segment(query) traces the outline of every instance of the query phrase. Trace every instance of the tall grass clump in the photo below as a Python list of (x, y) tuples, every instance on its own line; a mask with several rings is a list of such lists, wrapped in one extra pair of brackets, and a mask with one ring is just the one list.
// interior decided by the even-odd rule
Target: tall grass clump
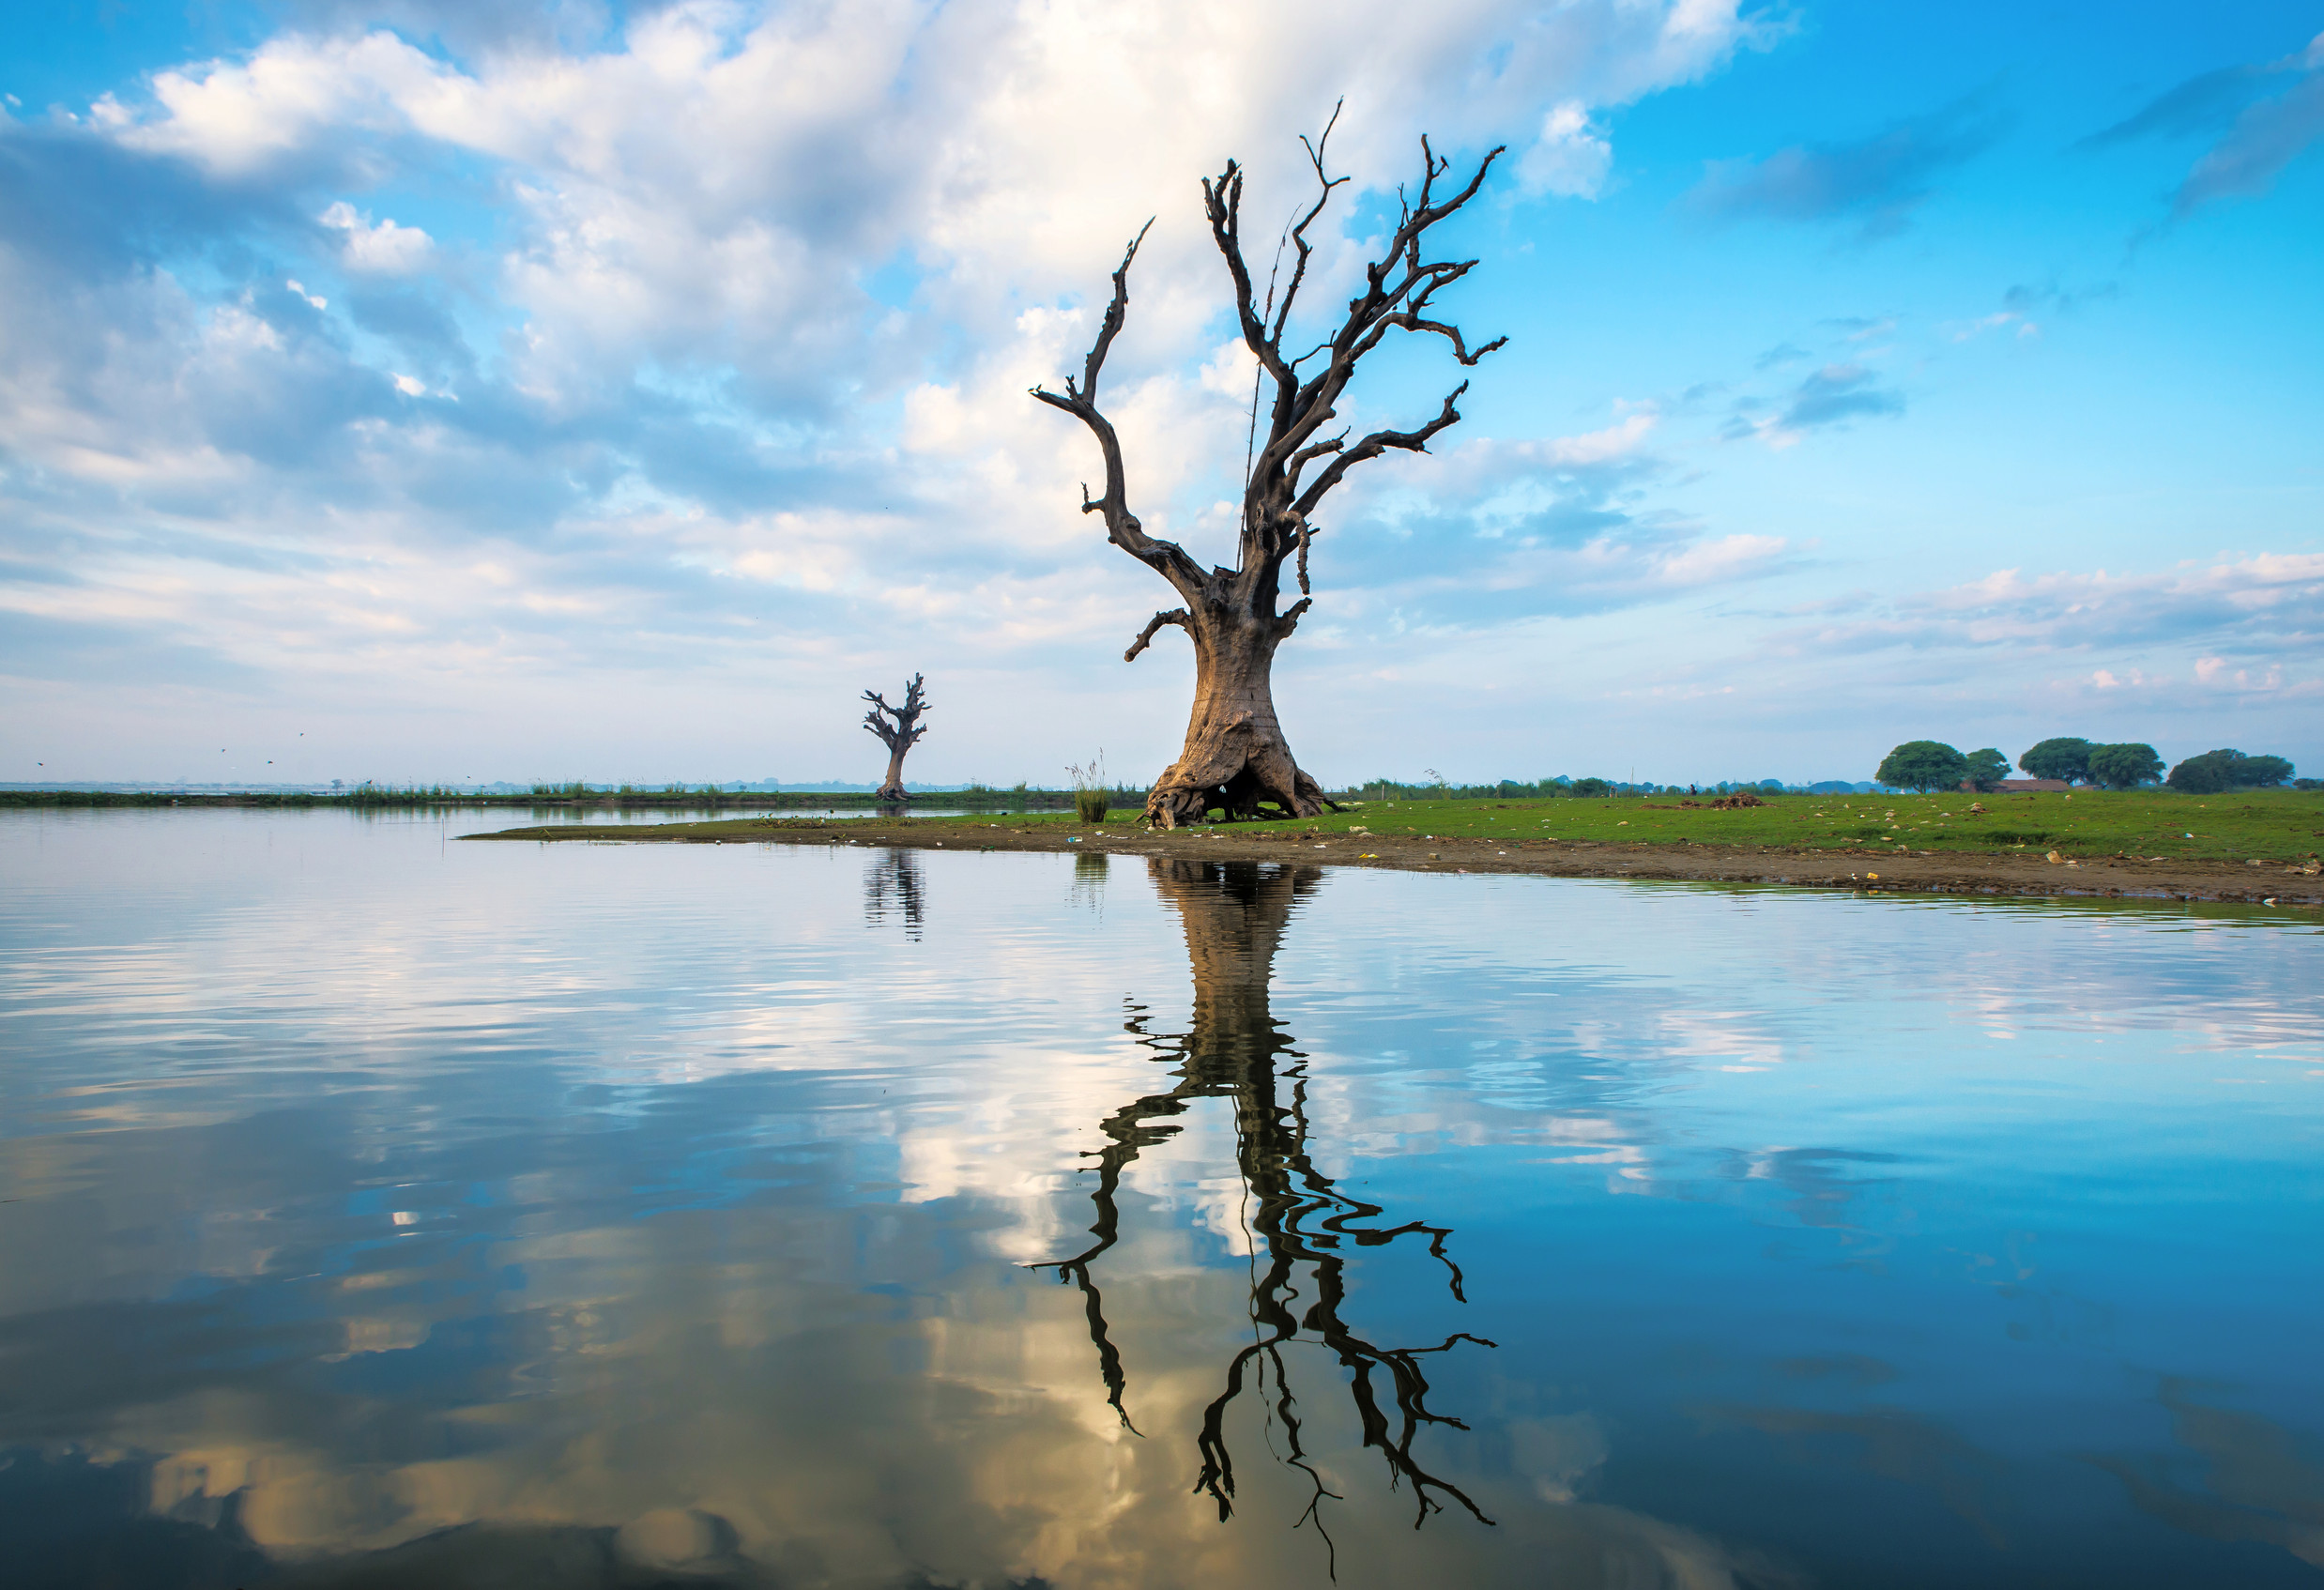
[(1104, 822), (1108, 816), (1109, 792), (1105, 777), (1102, 747), (1089, 765), (1068, 764), (1067, 771), (1072, 783), (1074, 805), (1078, 819), (1085, 823), (1095, 824)]

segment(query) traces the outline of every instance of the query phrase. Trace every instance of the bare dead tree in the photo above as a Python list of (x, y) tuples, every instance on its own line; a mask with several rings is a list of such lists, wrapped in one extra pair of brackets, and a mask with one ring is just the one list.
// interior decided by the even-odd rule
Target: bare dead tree
[[(1231, 280), (1242, 336), (1274, 390), (1264, 445), (1251, 462), (1244, 495), (1237, 566), (1204, 570), (1177, 543), (1147, 536), (1130, 505), (1122, 446), (1098, 404), (1104, 362), (1126, 318), (1128, 273), (1147, 230), (1133, 238), (1112, 278), (1112, 298), (1078, 379), (1068, 377), (1063, 394), (1035, 387), (1032, 396), (1082, 420), (1098, 442), (1104, 468), (1104, 495), (1093, 498), (1084, 483), (1082, 512), (1102, 514), (1110, 542), (1162, 574), (1185, 604), (1156, 614), (1124, 655), (1133, 661), (1165, 625), (1186, 630), (1197, 656), (1195, 697), (1181, 757), (1153, 785), (1146, 819), (1170, 828), (1220, 809), (1230, 818), (1264, 816), (1264, 803), (1285, 816), (1314, 817), (1329, 803), (1289, 750), (1271, 698), (1273, 655), (1312, 604), (1307, 564), (1318, 506), (1353, 468), (1391, 450), (1424, 452), (1430, 440), (1458, 421), (1465, 380), (1444, 399), (1436, 416), (1410, 430), (1376, 430), (1351, 443), (1347, 428), (1326, 434), (1360, 362), (1396, 330), (1445, 337), (1458, 362), (1471, 367), (1506, 340), (1499, 337), (1472, 351), (1458, 325), (1431, 316), (1432, 299), (1478, 263), (1423, 259), (1425, 236), (1475, 195), (1502, 147), (1490, 151), (1457, 192), (1438, 193), (1450, 164), (1422, 138), (1423, 171), (1416, 194), (1399, 190), (1399, 222), (1336, 329), (1307, 352), (1287, 356), (1283, 344), (1314, 252), (1307, 233), (1348, 176), (1331, 176), (1325, 163), (1330, 127), (1306, 148), (1321, 191), (1287, 234), (1295, 257), (1282, 294), (1260, 299), (1242, 246), (1239, 217), (1246, 173), (1235, 161), (1202, 184), (1209, 224)], [(1301, 599), (1278, 612), (1284, 565), (1292, 562)]]
[(926, 734), (925, 726), (917, 726), (917, 721), (929, 705), (923, 696), (923, 676), (916, 673), (908, 682), (902, 707), (890, 707), (879, 693), (866, 690), (863, 697), (873, 706), (865, 715), (864, 726), (888, 747), (891, 754), (885, 779), (876, 794), (879, 800), (899, 801), (910, 799), (902, 780), (903, 762), (910, 748)]

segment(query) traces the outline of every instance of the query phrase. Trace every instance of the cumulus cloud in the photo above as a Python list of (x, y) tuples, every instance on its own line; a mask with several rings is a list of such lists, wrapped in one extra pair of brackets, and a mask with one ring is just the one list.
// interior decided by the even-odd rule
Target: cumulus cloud
[(1983, 151), (1999, 132), (1998, 119), (1980, 102), (1969, 101), (1901, 122), (1860, 139), (1789, 146), (1761, 161), (1743, 159), (1713, 161), (1684, 202), (1696, 213), (1713, 221), (1764, 220), (1796, 222), (1857, 222), (1867, 240), (1891, 236), (1906, 228), (1911, 211), (1932, 195), (1940, 177)]
[(1569, 100), (1553, 107), (1545, 119), (1538, 138), (1521, 158), (1517, 170), (1522, 186), (1528, 192), (1545, 192), (1565, 197), (1596, 198), (1602, 189), (1613, 162), (1612, 144), (1592, 125), (1587, 108), (1578, 101)]
[[(1250, 162), (1252, 216), (1282, 214), (1308, 181), (1293, 134), (1349, 97), (1332, 155), (1359, 189), (1320, 232), (1314, 302), (1326, 305), (1363, 258), (1366, 200), (1413, 175), (1422, 130), (1452, 151), (1512, 143), (1511, 188), (1587, 197), (1613, 170), (1609, 111), (1709, 72), (1766, 37), (1734, 0), (1588, 0), (1552, 9), (1486, 0), (1412, 34), (1387, 1), (1256, 8), (1212, 0), (1161, 13), (1108, 6), (665, 6), (631, 11), (317, 4), (248, 54), (166, 69), (64, 130), (0, 127), (0, 286), (19, 312), (0, 332), (0, 559), (40, 573), (0, 583), (0, 607), (103, 647), (123, 623), (277, 686), (509, 680), (558, 666), (851, 671), (869, 634), (938, 654), (1080, 648), (1151, 609), (1150, 574), (1107, 550), (1074, 508), (1089, 439), (1025, 399), (1087, 346), (1090, 304), (1130, 231), (1156, 213), (1109, 383), (1148, 524), (1207, 552), (1247, 404), (1247, 356), (1216, 337), (1224, 284), (1194, 182), (1233, 154)], [(1638, 504), (1603, 499), (1651, 417), (1634, 412), (1599, 434), (1510, 446), (1540, 478), (1537, 517), (1645, 524)], [(1640, 541), (1643, 576), (1710, 532), (1662, 526)], [(1500, 525), (1522, 512), (1472, 512), (1450, 476), (1425, 488), (1433, 512)], [(1497, 588), (1512, 607), (1553, 599), (1554, 582), (1511, 576)], [(1351, 507), (1346, 564), (1327, 577), (1362, 579)]]
[(318, 219), (322, 225), (345, 235), (340, 257), (351, 270), (390, 274), (406, 274), (425, 263), (433, 248), (433, 240), (423, 229), (400, 226), (390, 218), (374, 223), (343, 200), (329, 206)]

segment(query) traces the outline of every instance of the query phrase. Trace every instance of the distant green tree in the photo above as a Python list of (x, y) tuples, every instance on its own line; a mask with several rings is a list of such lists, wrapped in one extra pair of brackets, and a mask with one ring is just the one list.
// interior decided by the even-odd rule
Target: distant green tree
[(2090, 780), (2107, 789), (2121, 790), (2154, 782), (2163, 776), (2163, 763), (2152, 746), (2140, 742), (2122, 742), (2091, 747), (2087, 758), (2087, 772)]
[(1585, 798), (1597, 798), (1606, 796), (1612, 792), (1613, 786), (1604, 779), (1594, 777), (1585, 777), (1573, 782), (1569, 789), (1572, 796)]
[(1966, 777), (1980, 792), (1993, 792), (2009, 774), (2010, 765), (2006, 757), (1996, 748), (1986, 748), (1970, 753), (1966, 759)]
[(2239, 750), (2223, 747), (2185, 759), (2171, 770), (2168, 787), (2184, 792), (2209, 794), (2238, 788), (2273, 786), (2285, 782), (2294, 772), (2291, 762), (2275, 756), (2248, 757)]
[(2088, 781), (2088, 759), (2092, 747), (2091, 742), (2082, 738), (2060, 737), (2043, 741), (2027, 750), (2019, 759), (2018, 766), (2034, 778), (2061, 780), (2071, 783)]
[(1915, 741), (1897, 745), (1881, 763), (1874, 775), (1878, 783), (1926, 791), (1954, 788), (1967, 776), (1968, 759), (1953, 746), (1932, 741)]

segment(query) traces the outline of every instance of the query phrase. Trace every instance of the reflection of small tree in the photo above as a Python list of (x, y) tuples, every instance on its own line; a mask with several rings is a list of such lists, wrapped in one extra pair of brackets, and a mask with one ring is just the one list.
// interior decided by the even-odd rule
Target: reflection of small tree
[(1102, 916), (1105, 887), (1109, 872), (1109, 857), (1102, 850), (1075, 854), (1074, 877), (1070, 889), (1070, 898), (1076, 905), (1085, 905)]
[(1264, 1265), (1252, 1280), (1251, 1315), (1259, 1334), (1229, 1361), (1221, 1392), (1206, 1408), (1198, 1444), (1202, 1464), (1197, 1482), (1230, 1517), (1236, 1485), (1224, 1418), (1247, 1384), (1263, 1396), (1272, 1374), (1271, 1412), (1286, 1431), (1289, 1464), (1306, 1475), (1313, 1490), (1300, 1522), (1312, 1519), (1329, 1545), (1320, 1504), (1331, 1493), (1307, 1454), (1283, 1349), (1306, 1338), (1329, 1349), (1346, 1371), (1365, 1445), (1381, 1453), (1393, 1484), (1412, 1483), (1419, 1524), (1449, 1497), (1482, 1522), (1492, 1522), (1458, 1487), (1428, 1471), (1412, 1448), (1424, 1426), (1468, 1427), (1426, 1406), (1430, 1384), (1422, 1360), (1462, 1342), (1492, 1343), (1458, 1332), (1433, 1347), (1382, 1348), (1355, 1334), (1344, 1321), (1347, 1252), (1417, 1234), (1446, 1267), (1453, 1298), (1464, 1302), (1460, 1271), (1445, 1250), (1450, 1229), (1414, 1221), (1385, 1228), (1373, 1225), (1383, 1208), (1346, 1194), (1318, 1170), (1308, 1151), (1306, 1080), (1298, 1063), (1277, 1071), (1277, 1056), (1300, 1060), (1268, 1009), (1268, 980), (1277, 942), (1294, 904), (1319, 885), (1319, 869), (1157, 860), (1149, 864), (1158, 888), (1185, 924), (1195, 983), (1194, 1022), (1185, 1035), (1149, 1034), (1143, 1014), (1134, 1014), (1128, 1030), (1177, 1064), (1177, 1085), (1125, 1105), (1100, 1124), (1108, 1145), (1096, 1152), (1095, 1243), (1073, 1258), (1044, 1264), (1080, 1288), (1108, 1399), (1127, 1429), (1126, 1372), (1109, 1336), (1092, 1264), (1119, 1240), (1118, 1193), (1123, 1173), (1139, 1152), (1177, 1133), (1175, 1121), (1197, 1098), (1229, 1098), (1234, 1105), (1237, 1169), (1257, 1207), (1252, 1225), (1265, 1246)]
[(920, 939), (923, 921), (923, 882), (911, 851), (892, 848), (876, 856), (864, 879), (864, 909), (867, 927), (880, 925), (892, 911), (901, 916), (907, 940), (917, 942)]
[(916, 673), (908, 682), (902, 707), (890, 707), (879, 693), (865, 691), (863, 697), (873, 706), (865, 715), (864, 726), (888, 747), (891, 754), (885, 779), (876, 795), (881, 800), (901, 801), (909, 798), (901, 778), (905, 755), (927, 731), (916, 722), (928, 706), (923, 696), (923, 676)]

